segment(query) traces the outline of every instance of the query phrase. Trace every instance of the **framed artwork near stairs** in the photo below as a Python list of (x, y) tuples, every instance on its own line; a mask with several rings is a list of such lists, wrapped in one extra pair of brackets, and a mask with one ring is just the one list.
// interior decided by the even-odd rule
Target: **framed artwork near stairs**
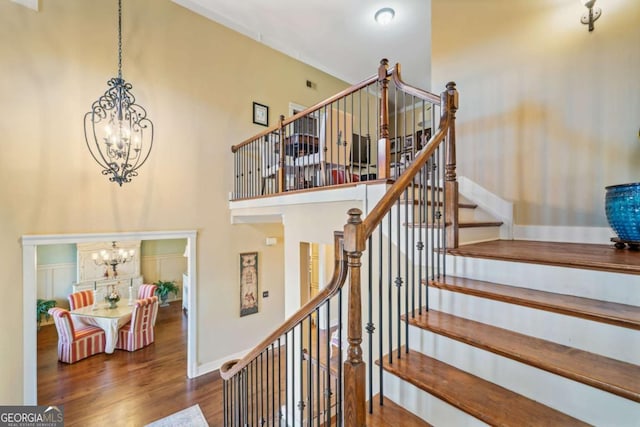
[(240, 317), (256, 313), (258, 312), (258, 302), (257, 298), (258, 294), (258, 252), (252, 252), (248, 253), (240, 253)]

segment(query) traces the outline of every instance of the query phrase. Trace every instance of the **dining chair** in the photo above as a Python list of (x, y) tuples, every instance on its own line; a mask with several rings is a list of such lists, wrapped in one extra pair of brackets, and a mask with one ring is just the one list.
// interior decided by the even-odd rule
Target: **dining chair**
[(69, 311), (65, 309), (57, 307), (53, 307), (47, 312), (53, 317), (58, 334), (58, 360), (62, 362), (71, 364), (93, 355), (104, 352), (106, 336), (104, 330), (98, 327), (89, 325), (78, 326), (74, 326)]
[(68, 300), (70, 305), (70, 310), (74, 310), (83, 307), (94, 304), (94, 290), (86, 290), (73, 293), (68, 296)]
[[(150, 298), (156, 295), (155, 293), (158, 286), (154, 284), (144, 284), (139, 287), (138, 294), (138, 299)], [(155, 325), (157, 314), (157, 309), (152, 319), (152, 325)]]
[(154, 284), (144, 284), (139, 287), (137, 299), (141, 299), (153, 297), (155, 293), (157, 286)]
[(118, 332), (118, 337), (115, 348), (130, 351), (134, 351), (144, 347), (154, 342), (154, 320), (157, 314), (158, 306), (158, 297), (155, 296), (138, 300), (135, 304), (130, 322), (121, 327)]

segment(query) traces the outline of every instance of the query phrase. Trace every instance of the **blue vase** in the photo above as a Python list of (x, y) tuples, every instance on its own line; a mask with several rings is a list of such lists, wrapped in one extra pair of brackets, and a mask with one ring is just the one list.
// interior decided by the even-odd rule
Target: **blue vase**
[(605, 204), (606, 216), (609, 223), (618, 236), (621, 241), (630, 242), (640, 242), (640, 183), (631, 183), (627, 184), (615, 185), (606, 187)]

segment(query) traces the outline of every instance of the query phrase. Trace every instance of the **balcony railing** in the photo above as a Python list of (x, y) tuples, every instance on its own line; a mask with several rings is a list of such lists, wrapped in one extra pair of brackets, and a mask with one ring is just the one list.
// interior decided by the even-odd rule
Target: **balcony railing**
[(397, 177), (413, 159), (416, 153), (430, 137), (434, 128), (433, 123), (439, 112), (439, 98), (426, 93), (414, 93), (408, 86), (389, 85), (391, 74), (385, 62), (377, 74), (352, 87), (289, 118), (281, 116), (278, 124), (231, 148), (234, 155), (234, 184), (232, 199), (236, 200), (320, 187), (328, 187)]

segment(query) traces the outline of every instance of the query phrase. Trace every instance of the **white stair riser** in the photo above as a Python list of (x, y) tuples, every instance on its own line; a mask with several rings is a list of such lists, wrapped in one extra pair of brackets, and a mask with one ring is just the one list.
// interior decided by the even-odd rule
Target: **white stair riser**
[(636, 275), (564, 267), (550, 266), (538, 264), (502, 261), (467, 257), (447, 256), (447, 271), (453, 275), (504, 284), (551, 292), (631, 305), (640, 306), (640, 276)]
[(416, 327), (410, 327), (410, 341), (412, 348), (439, 360), (536, 401), (591, 424), (601, 426), (633, 426), (640, 417), (640, 405), (629, 400), (566, 378), (463, 343)]
[(488, 426), (488, 425), (451, 405), (431, 395), (394, 375), (384, 371), (384, 395), (409, 411), (426, 421), (435, 426), (477, 427)]
[(473, 296), (441, 290), (436, 288), (429, 288), (429, 306), (433, 309), (480, 322), (587, 351), (630, 363), (640, 364), (640, 331), (554, 313)]

